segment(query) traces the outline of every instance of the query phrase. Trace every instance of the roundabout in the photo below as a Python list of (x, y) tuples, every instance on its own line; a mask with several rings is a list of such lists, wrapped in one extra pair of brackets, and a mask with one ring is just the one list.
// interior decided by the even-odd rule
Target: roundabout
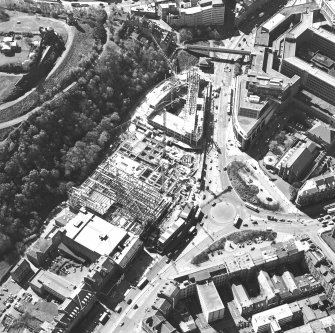
[(216, 206), (211, 208), (210, 214), (212, 219), (217, 223), (221, 224), (223, 223), (230, 222), (234, 219), (236, 215), (236, 211), (234, 205), (230, 203), (226, 202), (221, 202), (216, 205)]

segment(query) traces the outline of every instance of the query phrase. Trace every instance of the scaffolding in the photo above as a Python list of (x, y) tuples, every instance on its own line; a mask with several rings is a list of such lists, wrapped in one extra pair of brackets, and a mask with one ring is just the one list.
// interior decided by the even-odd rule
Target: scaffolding
[[(164, 197), (160, 194), (158, 190), (135, 177), (117, 168), (107, 159), (104, 163), (100, 165), (92, 175), (84, 182), (80, 188), (73, 188), (69, 193), (69, 202), (72, 207), (78, 208), (82, 206), (89, 208), (102, 215), (106, 213), (112, 204), (120, 206), (121, 214), (126, 218), (131, 220), (140, 222), (145, 227), (149, 223), (154, 224), (166, 208), (168, 203)], [(94, 202), (91, 198), (92, 192), (98, 193), (109, 200), (108, 205), (102, 205), (98, 202)]]
[(199, 89), (200, 77), (196, 70), (193, 67), (193, 69), (189, 71), (187, 75), (188, 89), (188, 94), (186, 103), (185, 112), (187, 112), (191, 115), (192, 115), (196, 114), (197, 108), (197, 100), (199, 92)]

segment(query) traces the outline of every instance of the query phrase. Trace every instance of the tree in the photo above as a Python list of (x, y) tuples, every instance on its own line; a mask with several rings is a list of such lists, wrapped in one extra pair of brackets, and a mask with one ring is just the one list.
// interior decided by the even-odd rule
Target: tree
[(289, 189), (290, 197), (290, 201), (293, 202), (294, 202), (294, 201), (296, 198), (298, 191), (298, 189), (291, 185), (290, 185)]
[(180, 41), (181, 43), (185, 42), (189, 42), (193, 39), (193, 35), (190, 29), (182, 28), (179, 32), (180, 37)]

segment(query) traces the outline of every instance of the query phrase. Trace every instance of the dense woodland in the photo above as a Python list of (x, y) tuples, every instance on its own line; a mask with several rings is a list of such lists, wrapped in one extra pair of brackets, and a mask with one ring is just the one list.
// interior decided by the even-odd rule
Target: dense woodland
[[(50, 100), (45, 102), (40, 110), (34, 114), (9, 136), (7, 144), (0, 149), (0, 230), (3, 240), (0, 244), (0, 253), (15, 249), (21, 253), (25, 247), (25, 241), (29, 236), (39, 233), (44, 219), (56, 204), (67, 198), (67, 190), (73, 186), (81, 183), (95, 167), (113, 140), (113, 128), (125, 120), (134, 104), (147, 89), (162, 79), (168, 71), (167, 65), (152, 41), (141, 43), (132, 38), (132, 30), (111, 20), (105, 24), (110, 28), (110, 40), (97, 63), (79, 77), (76, 89), (70, 93), (64, 93), (54, 101)], [(103, 34), (100, 27), (96, 34)], [(77, 73), (83, 73), (78, 69)]]

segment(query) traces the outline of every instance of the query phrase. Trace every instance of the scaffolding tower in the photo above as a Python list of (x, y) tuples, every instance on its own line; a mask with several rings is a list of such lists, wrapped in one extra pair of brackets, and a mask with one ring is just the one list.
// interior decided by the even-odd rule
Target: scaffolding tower
[(121, 207), (121, 214), (125, 217), (131, 220), (140, 222), (144, 227), (151, 223), (155, 223), (166, 207), (167, 202), (157, 189), (135, 177), (114, 166), (109, 159), (96, 169), (96, 171), (78, 188), (73, 188), (69, 193), (69, 203), (73, 208), (85, 207), (89, 208), (100, 214), (105, 214), (111, 205), (107, 207), (109, 205), (98, 207), (98, 203), (89, 198), (92, 192), (98, 193), (109, 199), (112, 204), (116, 204)]
[(187, 112), (191, 115), (195, 114), (197, 109), (197, 100), (199, 92), (199, 89), (200, 77), (196, 70), (194, 68), (188, 72), (187, 76), (188, 88), (188, 92), (185, 110)]

